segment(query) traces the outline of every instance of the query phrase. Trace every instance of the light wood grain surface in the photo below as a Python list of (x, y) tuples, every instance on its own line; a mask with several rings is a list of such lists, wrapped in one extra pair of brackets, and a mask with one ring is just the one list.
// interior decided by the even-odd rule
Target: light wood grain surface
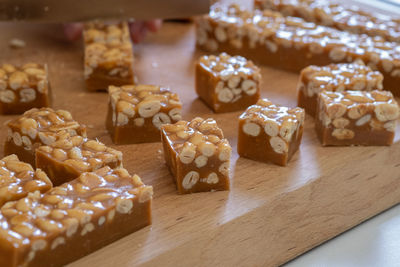
[[(154, 185), (153, 224), (69, 265), (74, 267), (87, 266), (240, 266), (276, 266), (353, 227), (361, 222), (398, 203), (400, 199), (400, 146), (398, 136), (394, 145), (390, 147), (321, 147), (316, 137), (313, 119), (307, 116), (302, 146), (286, 168), (239, 158), (236, 152), (237, 118), (241, 112), (214, 115), (196, 96), (194, 90), (194, 60), (203, 53), (194, 50), (194, 30), (191, 24), (166, 23), (160, 33), (150, 37), (142, 44), (135, 46), (135, 70), (141, 83), (166, 85), (179, 94), (184, 105), (183, 112), (185, 120), (198, 116), (215, 118), (233, 147), (231, 192), (200, 193), (189, 195), (178, 195), (163, 159), (161, 143), (113, 146), (104, 126), (108, 98), (106, 93), (88, 93), (84, 87), (81, 43), (66, 43), (60, 36), (60, 29), (55, 26), (12, 24), (1, 24), (0, 62), (11, 62), (15, 63), (31, 61), (45, 62), (49, 63), (50, 79), (54, 94), (54, 107), (70, 110), (75, 119), (89, 126), (88, 135), (124, 152), (124, 165), (130, 172), (139, 174), (145, 183)], [(297, 75), (263, 67), (262, 97), (267, 97), (279, 104), (295, 107)], [(8, 46), (8, 40), (15, 37), (26, 40), (27, 48), (12, 51)], [(0, 142), (5, 141), (6, 131), (1, 125)], [(13, 116), (0, 116), (2, 125)]]

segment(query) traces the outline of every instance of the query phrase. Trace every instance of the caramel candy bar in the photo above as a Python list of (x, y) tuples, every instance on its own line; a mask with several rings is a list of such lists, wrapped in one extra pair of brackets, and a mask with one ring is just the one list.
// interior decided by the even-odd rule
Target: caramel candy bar
[(0, 70), (0, 114), (20, 114), (32, 108), (46, 107), (50, 106), (50, 88), (48, 78), (47, 65), (41, 65), (34, 63), (27, 63), (20, 67), (9, 64), (3, 64)]
[(214, 119), (204, 119), (197, 117), (190, 122), (184, 121), (180, 121), (174, 124), (167, 124), (162, 126), (162, 141), (166, 163), (173, 175), (174, 181), (180, 194), (219, 190), (229, 190), (229, 178), (231, 150), (228, 140), (224, 138), (222, 130), (217, 125)]
[(106, 166), (113, 168), (121, 167), (122, 163), (122, 153), (114, 149), (107, 147), (102, 143), (96, 140), (92, 140), (84, 138), (81, 136), (71, 136), (67, 133), (58, 136), (55, 142), (47, 146), (42, 146), (36, 149), (36, 167), (41, 169), (47, 173), (55, 186), (68, 182), (76, 178), (84, 172), (90, 172)]
[(383, 77), (381, 73), (377, 71), (373, 71), (370, 67), (366, 66), (361, 62), (352, 63), (332, 64), (323, 67), (315, 66), (309, 66), (301, 71), (298, 87), (298, 106), (304, 108), (306, 112), (313, 116), (315, 115), (317, 106), (317, 97), (319, 93), (325, 90), (328, 91), (341, 92), (347, 90), (360, 90), (364, 91), (379, 90), (383, 90)]
[(333, 63), (350, 63), (356, 60), (360, 59), (374, 70), (379, 70), (384, 76), (383, 84), (385, 89), (390, 90), (396, 95), (400, 95), (400, 46), (394, 42), (387, 42), (381, 37), (372, 37), (343, 32), (333, 28), (322, 26), (293, 17), (284, 17), (280, 13), (268, 10), (263, 11), (257, 10), (253, 12), (242, 10), (237, 5), (225, 6), (215, 5), (208, 15), (199, 19), (197, 23), (197, 43), (199, 47), (213, 52), (224, 51), (230, 54), (238, 54), (259, 63), (297, 72), (310, 65), (324, 66)]
[(300, 145), (303, 132), (305, 113), (302, 108), (291, 108), (275, 105), (267, 99), (260, 99), (257, 104), (249, 107), (239, 118), (238, 151), (239, 155), (250, 159), (265, 162), (271, 162), (278, 165), (285, 166), (298, 149)]
[(115, 144), (126, 144), (152, 142), (160, 142), (160, 128), (162, 124), (178, 122), (181, 118), (181, 111), (182, 105), (177, 94), (173, 93), (167, 88), (151, 85), (127, 85), (121, 87), (109, 86), (109, 93), (110, 99), (106, 123), (106, 127), (111, 135), (112, 139)]
[(335, 1), (319, 0), (254, 0), (255, 7), (259, 9), (268, 9), (281, 12), (285, 16), (299, 17), (307, 21), (326, 26), (337, 28), (337, 29), (361, 34), (366, 34), (370, 36), (382, 36), (386, 41), (400, 42), (400, 19), (381, 14), (374, 10), (373, 14), (356, 6), (344, 5)]
[(20, 200), (6, 203), (0, 210), (0, 266), (14, 267), (21, 266), (30, 267), (51, 266), (62, 266), (84, 256), (129, 234), (151, 224), (151, 203), (153, 191), (151, 186), (145, 186), (137, 175), (132, 176), (124, 169), (112, 169), (105, 167), (93, 172), (82, 173), (78, 179), (54, 188), (44, 194), (38, 192)]
[(84, 73), (87, 89), (92, 91), (97, 90), (107, 90), (109, 85), (115, 85), (117, 86), (134, 83), (134, 74), (132, 69), (133, 61), (133, 49), (128, 26), (126, 22), (115, 24), (106, 24), (98, 22), (93, 22), (85, 25), (85, 29), (83, 34), (84, 38), (85, 52)]
[(390, 92), (374, 90), (370, 92), (362, 91), (355, 91), (333, 92), (325, 91), (319, 94), (318, 99), (318, 107), (316, 117), (316, 130), (319, 138), (324, 146), (368, 145), (389, 145), (393, 143), (396, 121), (399, 115), (399, 108), (397, 103)]
[(225, 53), (223, 53), (218, 56), (202, 56), (196, 66), (196, 91), (200, 98), (215, 112), (230, 112), (244, 109), (251, 105), (256, 103), (259, 98), (260, 92), (260, 82), (261, 78), (260, 69), (251, 62), (240, 56), (231, 56)]
[(66, 132), (72, 136), (78, 135), (86, 137), (86, 127), (73, 120), (73, 119), (69, 112), (64, 110), (59, 110), (55, 111), (50, 108), (44, 108), (38, 109), (34, 108), (26, 112), (21, 116), (11, 121), (7, 124), (8, 134), (4, 149), (5, 155), (16, 154), (19, 158), (21, 160), (35, 166), (35, 149), (43, 145), (49, 145), (56, 141), (56, 136), (61, 132)]
[(41, 169), (33, 170), (32, 166), (27, 163), (21, 162), (16, 155), (10, 155), (0, 160), (0, 207), (7, 202), (10, 201), (18, 200), (25, 197), (30, 193), (37, 191), (44, 192), (48, 191), (52, 186), (51, 182), (47, 176)]

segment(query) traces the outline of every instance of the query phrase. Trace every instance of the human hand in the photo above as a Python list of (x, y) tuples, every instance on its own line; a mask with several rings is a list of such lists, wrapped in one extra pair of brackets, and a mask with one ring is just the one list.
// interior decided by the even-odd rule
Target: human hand
[[(133, 42), (138, 43), (142, 41), (145, 37), (148, 31), (152, 32), (156, 32), (160, 29), (162, 24), (162, 20), (156, 19), (157, 20), (143, 21), (135, 21), (129, 23), (129, 27), (131, 35)], [(64, 30), (64, 34), (67, 39), (71, 41), (78, 40), (82, 35), (83, 27), (83, 23), (68, 23), (63, 26)]]

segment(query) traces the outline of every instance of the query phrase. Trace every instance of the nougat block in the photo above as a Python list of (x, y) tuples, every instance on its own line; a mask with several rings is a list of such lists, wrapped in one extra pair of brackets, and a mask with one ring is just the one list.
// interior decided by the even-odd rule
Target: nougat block
[(116, 150), (108, 147), (98, 141), (85, 138), (81, 136), (71, 136), (67, 133), (64, 134), (60, 134), (55, 142), (47, 146), (42, 146), (36, 149), (36, 167), (41, 169), (47, 173), (55, 186), (68, 182), (76, 178), (84, 172), (94, 171), (105, 166), (112, 168), (122, 167), (122, 152)]
[(268, 9), (281, 12), (284, 16), (299, 17), (307, 21), (339, 29), (340, 30), (360, 34), (365, 34), (371, 36), (380, 36), (388, 41), (400, 42), (400, 21), (397, 16), (392, 16), (380, 12), (379, 9), (368, 10), (365, 5), (348, 5), (344, 4), (339, 1), (315, 0), (254, 0), (254, 7), (260, 9)]
[(133, 49), (128, 26), (126, 22), (108, 24), (97, 22), (93, 22), (85, 24), (85, 29), (83, 33), (85, 50), (84, 67), (84, 75), (87, 89), (91, 91), (100, 90), (107, 90), (108, 86), (113, 85), (118, 86), (134, 83), (133, 60)]
[(325, 90), (328, 91), (341, 92), (347, 90), (358, 90), (362, 91), (383, 90), (383, 75), (378, 71), (374, 71), (369, 67), (364, 65), (362, 61), (352, 63), (332, 64), (325, 66), (309, 66), (301, 71), (298, 87), (298, 106), (304, 108), (306, 112), (313, 116), (315, 116), (317, 105), (317, 97), (319, 93)]
[(8, 134), (4, 149), (4, 155), (16, 154), (20, 160), (35, 166), (35, 149), (43, 145), (49, 145), (56, 141), (57, 135), (61, 132), (66, 132), (72, 136), (78, 135), (86, 137), (86, 127), (73, 120), (72, 116), (67, 110), (58, 110), (56, 111), (50, 108), (43, 108), (39, 109), (35, 108), (26, 112), (21, 116), (11, 121), (7, 125)]
[(173, 175), (174, 181), (180, 194), (220, 190), (229, 190), (229, 177), (230, 167), (231, 147), (227, 139), (225, 139), (222, 131), (217, 125), (215, 119), (203, 119), (198, 117), (189, 122), (185, 121), (180, 121), (174, 124), (167, 124), (162, 126), (162, 141), (166, 163)]
[(0, 210), (0, 266), (15, 267), (23, 266), (27, 267), (64, 266), (148, 225), (151, 224), (151, 206), (153, 190), (151, 186), (146, 186), (137, 175), (130, 175), (124, 168), (112, 169), (108, 167), (104, 167), (94, 172), (85, 172), (76, 179), (70, 182), (54, 188), (43, 194), (37, 192), (19, 200), (6, 203)]
[(290, 108), (276, 105), (267, 99), (260, 99), (257, 104), (249, 107), (239, 118), (238, 153), (240, 156), (259, 161), (266, 162), (271, 162), (278, 165), (285, 166), (294, 154), (299, 148), (303, 132), (305, 112), (302, 108)]
[(10, 155), (0, 160), (0, 207), (3, 206), (6, 202), (11, 201), (18, 200), (27, 196), (28, 194), (36, 191), (45, 192), (52, 188), (52, 184), (46, 173), (39, 169), (34, 170), (30, 164), (20, 161), (16, 155)]
[(110, 134), (115, 144), (127, 144), (153, 142), (160, 142), (160, 128), (162, 124), (178, 122), (181, 118), (181, 111), (182, 105), (177, 94), (171, 92), (168, 88), (152, 85), (126, 85), (121, 87), (109, 86), (109, 105), (106, 123), (106, 127)]
[(49, 107), (51, 99), (50, 88), (48, 77), (47, 64), (42, 65), (34, 63), (28, 63), (21, 66), (17, 66), (10, 64), (3, 64), (0, 69), (0, 114), (20, 114), (32, 108)]
[(391, 92), (374, 90), (370, 92), (362, 91), (355, 91), (333, 92), (325, 91), (320, 93), (318, 99), (318, 107), (316, 117), (316, 130), (322, 145), (326, 146), (371, 145), (389, 145), (393, 143), (395, 133), (396, 121), (399, 116), (399, 107)]
[(196, 91), (199, 96), (213, 111), (218, 113), (235, 111), (244, 109), (251, 105), (256, 103), (260, 95), (260, 82), (261, 78), (260, 69), (251, 61), (239, 56), (231, 56), (222, 52), (219, 56), (210, 55), (201, 57), (196, 65)]

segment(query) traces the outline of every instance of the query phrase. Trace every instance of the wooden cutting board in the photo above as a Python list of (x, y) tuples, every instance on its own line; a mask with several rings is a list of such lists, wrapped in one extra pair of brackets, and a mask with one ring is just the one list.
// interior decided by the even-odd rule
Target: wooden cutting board
[[(287, 167), (261, 163), (238, 157), (236, 151), (237, 139), (237, 118), (241, 112), (214, 115), (196, 96), (194, 89), (194, 60), (204, 53), (195, 50), (194, 27), (189, 24), (167, 23), (157, 35), (151, 36), (142, 44), (135, 46), (135, 69), (141, 83), (166, 85), (179, 94), (183, 103), (183, 117), (188, 120), (196, 116), (215, 118), (233, 147), (233, 154), (231, 166), (231, 192), (200, 193), (189, 195), (178, 195), (171, 177), (164, 163), (161, 143), (114, 146), (105, 130), (105, 121), (108, 97), (106, 93), (89, 93), (85, 90), (83, 78), (83, 56), (81, 43), (67, 43), (61, 37), (59, 27), (44, 25), (31, 25), (3, 23), (0, 27), (1, 34), (0, 45), (0, 62), (18, 63), (31, 61), (48, 63), (54, 96), (53, 108), (70, 110), (75, 119), (89, 126), (88, 135), (124, 152), (124, 165), (130, 172), (139, 174), (145, 183), (154, 186), (153, 224), (71, 264), (72, 267), (91, 266), (245, 266), (274, 266), (279, 265), (355, 226), (365, 220), (400, 202), (400, 147), (399, 136), (391, 147), (322, 147), (316, 138), (313, 119), (307, 116), (304, 136), (301, 147)], [(290, 106), (296, 106), (296, 84), (299, 75), (262, 67), (263, 78), (262, 95), (277, 103)], [(13, 50), (8, 47), (9, 40), (16, 37), (25, 40), (27, 45), (24, 49)], [(6, 137), (5, 127), (1, 126), (0, 138), (2, 144)], [(0, 126), (13, 116), (0, 116)], [(400, 126), (396, 132), (400, 135)]]

